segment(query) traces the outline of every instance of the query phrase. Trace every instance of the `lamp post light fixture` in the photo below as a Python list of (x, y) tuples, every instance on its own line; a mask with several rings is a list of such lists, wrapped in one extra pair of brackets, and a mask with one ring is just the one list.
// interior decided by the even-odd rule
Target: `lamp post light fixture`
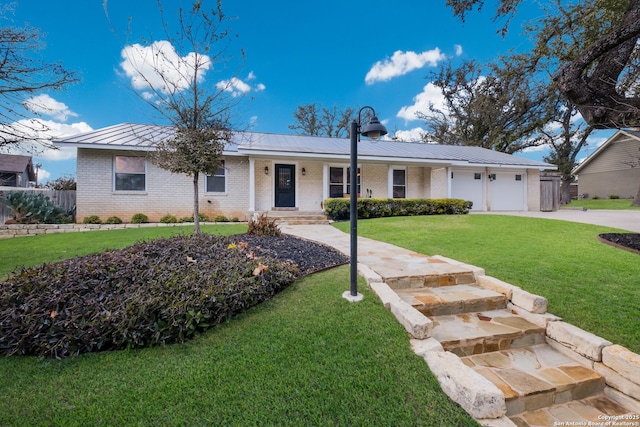
[[(357, 292), (357, 281), (358, 277), (357, 270), (357, 196), (357, 180), (358, 176), (357, 171), (357, 147), (360, 134), (375, 140), (382, 136), (387, 134), (387, 129), (380, 122), (376, 116), (375, 110), (369, 106), (364, 106), (358, 112), (358, 119), (351, 122), (350, 127), (350, 142), (351, 146), (350, 151), (350, 290), (344, 292), (342, 296), (349, 301), (356, 302), (363, 300), (363, 295)], [(366, 109), (371, 109), (372, 115), (368, 123), (361, 130), (361, 112)]]

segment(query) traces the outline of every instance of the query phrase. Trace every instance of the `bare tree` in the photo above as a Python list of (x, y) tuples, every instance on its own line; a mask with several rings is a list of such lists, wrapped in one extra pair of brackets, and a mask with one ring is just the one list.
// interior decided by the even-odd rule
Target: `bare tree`
[[(190, 10), (180, 8), (177, 12), (177, 31), (171, 30), (171, 25), (166, 21), (162, 2), (158, 1), (166, 36), (166, 41), (154, 42), (146, 48), (136, 44), (122, 51), (128, 67), (135, 70), (136, 86), (142, 98), (176, 128), (174, 136), (156, 145), (156, 151), (150, 155), (150, 160), (160, 167), (175, 173), (183, 173), (193, 178), (194, 233), (200, 234), (199, 207), (199, 178), (201, 174), (214, 174), (221, 165), (220, 157), (226, 144), (231, 143), (231, 110), (237, 103), (232, 90), (235, 80), (230, 79), (214, 84), (205, 84), (205, 74), (215, 66), (222, 68), (233, 58), (228, 52), (231, 32), (228, 27), (229, 19), (223, 14), (221, 0), (217, 1), (215, 9), (206, 9), (201, 0), (194, 0)], [(151, 54), (140, 60), (140, 51)]]
[(295, 122), (287, 127), (295, 131), (299, 134), (314, 136), (324, 136), (338, 138), (343, 138), (348, 136), (349, 124), (355, 113), (354, 109), (349, 107), (342, 109), (336, 106), (329, 108), (323, 107), (315, 103), (298, 106), (296, 111), (293, 114)]
[[(37, 114), (39, 110), (27, 101), (40, 91), (59, 90), (70, 84), (78, 81), (77, 75), (63, 67), (61, 63), (50, 63), (40, 59), (40, 53), (44, 47), (43, 36), (39, 30), (29, 26), (20, 27), (5, 25), (0, 28), (0, 149), (9, 146), (16, 146), (25, 140), (45, 143), (46, 139), (41, 136), (49, 130), (43, 121), (34, 119), (32, 113)], [(15, 4), (0, 6), (0, 21), (10, 22), (9, 14), (13, 14)]]

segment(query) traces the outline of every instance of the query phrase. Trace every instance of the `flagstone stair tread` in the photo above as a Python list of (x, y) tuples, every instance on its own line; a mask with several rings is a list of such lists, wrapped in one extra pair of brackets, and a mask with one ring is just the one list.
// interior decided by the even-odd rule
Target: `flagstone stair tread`
[(450, 351), (460, 356), (464, 356), (542, 343), (544, 342), (545, 329), (527, 321), (508, 310), (504, 309), (469, 313), (462, 313), (450, 315), (432, 316), (434, 326), (432, 332), (432, 337), (439, 341), (445, 350)]
[(395, 291), (403, 300), (427, 316), (434, 316), (500, 309), (506, 308), (506, 297), (502, 294), (481, 287), (469, 285), (459, 285), (457, 286), (447, 286), (441, 287), (419, 288), (399, 289)]
[(604, 379), (594, 371), (584, 367), (568, 357), (558, 352), (545, 343), (531, 346), (464, 357), (463, 362), (493, 383), (504, 393), (507, 404), (507, 414), (512, 415), (526, 411), (532, 411), (551, 405), (584, 398), (596, 394), (600, 394), (604, 387)]
[[(629, 411), (619, 405), (611, 400), (603, 394), (599, 394), (587, 398), (576, 400), (539, 409), (516, 415), (510, 417), (511, 421), (518, 427), (542, 427), (566, 425), (607, 425), (607, 421), (613, 421), (612, 417), (628, 415)], [(624, 421), (624, 419), (620, 419), (617, 421)]]

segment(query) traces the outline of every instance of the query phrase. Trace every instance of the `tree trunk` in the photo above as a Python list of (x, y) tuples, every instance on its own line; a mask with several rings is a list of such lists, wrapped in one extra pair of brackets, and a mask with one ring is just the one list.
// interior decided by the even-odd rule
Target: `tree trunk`
[(194, 235), (200, 234), (199, 208), (199, 193), (198, 189), (199, 173), (197, 172), (193, 174), (194, 197)]
[(632, 206), (636, 207), (640, 207), (640, 187), (639, 185), (637, 193), (632, 203)]
[(570, 191), (571, 185), (571, 181), (567, 179), (563, 179), (562, 181), (561, 179), (560, 194), (560, 204), (563, 205), (569, 204), (571, 201), (571, 196)]

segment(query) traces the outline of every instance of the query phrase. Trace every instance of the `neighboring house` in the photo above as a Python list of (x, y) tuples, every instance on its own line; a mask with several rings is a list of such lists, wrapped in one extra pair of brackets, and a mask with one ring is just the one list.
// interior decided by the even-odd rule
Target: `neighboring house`
[(29, 183), (36, 180), (32, 159), (30, 156), (0, 154), (0, 187), (19, 187), (24, 188), (29, 187)]
[[(246, 220), (256, 212), (275, 210), (321, 211), (326, 198), (348, 196), (350, 147), (348, 139), (238, 132), (224, 151), (222, 166), (215, 175), (200, 178), (200, 211), (212, 218), (219, 215)], [(455, 197), (473, 201), (473, 210), (540, 210), (540, 169), (555, 169), (555, 166), (481, 148), (387, 141), (363, 140), (358, 143), (359, 191), (360, 197), (435, 198)], [(144, 213), (154, 222), (167, 213), (180, 217), (192, 215), (193, 189), (191, 178), (170, 173), (155, 166), (147, 157), (157, 142), (174, 134), (172, 127), (126, 123), (55, 140), (55, 145), (77, 147), (77, 221), (88, 215), (97, 215), (104, 219), (114, 214), (126, 221), (136, 212)]]
[(622, 198), (634, 198), (640, 185), (640, 131), (624, 131), (620, 130), (611, 137), (573, 170), (573, 174), (578, 176), (578, 192), (588, 198), (598, 197), (603, 198), (608, 198), (613, 195)]

